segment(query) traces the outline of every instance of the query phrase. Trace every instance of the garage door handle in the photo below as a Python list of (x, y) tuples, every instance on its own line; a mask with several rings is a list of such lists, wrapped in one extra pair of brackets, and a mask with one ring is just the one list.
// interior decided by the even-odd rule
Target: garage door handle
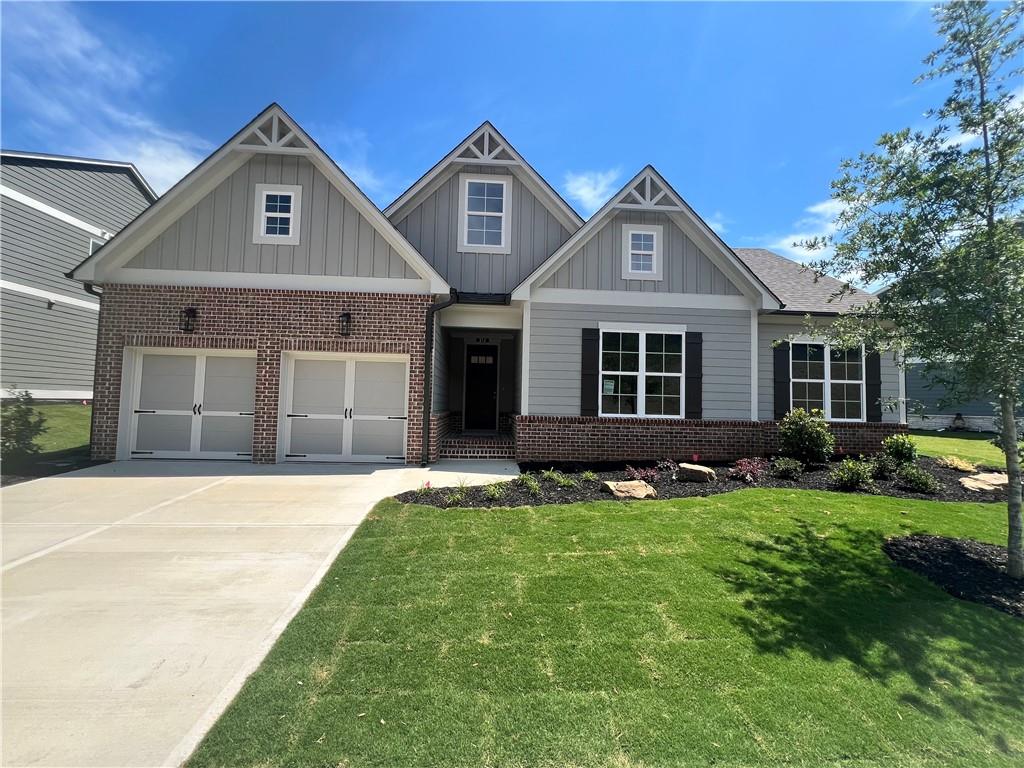
[(297, 414), (289, 413), (285, 415), (290, 418), (307, 418), (309, 414)]
[(199, 404), (198, 407), (198, 415), (202, 415), (202, 404)]
[(134, 412), (136, 414), (154, 414), (157, 412), (154, 410), (141, 410), (136, 409)]
[(197, 415), (197, 404), (194, 404), (192, 410), (194, 415)]

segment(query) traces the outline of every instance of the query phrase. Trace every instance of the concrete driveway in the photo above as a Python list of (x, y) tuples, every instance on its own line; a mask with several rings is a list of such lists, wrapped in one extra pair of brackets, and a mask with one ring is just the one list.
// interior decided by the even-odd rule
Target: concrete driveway
[(435, 486), (484, 482), (518, 473), (514, 465), (497, 462), (444, 462), (427, 469), (328, 465), (263, 467), (223, 462), (138, 462), (110, 464), (14, 486), (2, 490), (3, 620), (3, 766), (175, 766), (185, 758), (256, 667), (376, 500), (430, 481)]

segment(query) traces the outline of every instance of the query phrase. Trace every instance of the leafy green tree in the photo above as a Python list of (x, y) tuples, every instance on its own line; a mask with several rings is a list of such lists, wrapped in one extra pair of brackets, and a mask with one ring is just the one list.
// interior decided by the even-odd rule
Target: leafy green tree
[(1006, 456), (1009, 479), (1008, 540), (1010, 576), (1024, 578), (1021, 505), (1021, 453), (1014, 416), (1024, 384), (1024, 96), (1022, 69), (1024, 3), (1018, 1), (1005, 5), (958, 1), (940, 5), (933, 12), (942, 45), (923, 61), (929, 68), (917, 81), (936, 80), (949, 87), (943, 104), (928, 114), (934, 127), (929, 130), (903, 130), (882, 135), (874, 150), (843, 162), (831, 192), (840, 209), (833, 234), (801, 243), (822, 253), (813, 269), (853, 282), (869, 285), (888, 283), (890, 287), (868, 308), (837, 322), (826, 334), (838, 343), (864, 342), (924, 360), (926, 374), (937, 380), (952, 362), (956, 377), (942, 377), (958, 400), (988, 395), (998, 402), (999, 443)]
[(0, 457), (5, 463), (11, 461), (18, 462), (39, 451), (35, 439), (45, 431), (45, 418), (33, 408), (33, 400), (29, 391), (13, 392), (11, 400), (3, 404), (0, 425)]

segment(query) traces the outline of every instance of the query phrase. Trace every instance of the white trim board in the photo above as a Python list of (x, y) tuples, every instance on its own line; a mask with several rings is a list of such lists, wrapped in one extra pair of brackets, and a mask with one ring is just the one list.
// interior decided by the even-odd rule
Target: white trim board
[(107, 282), (125, 284), (150, 285), (179, 285), (207, 287), (263, 288), (268, 289), (379, 293), (432, 294), (431, 285), (426, 279), (356, 277), (235, 272), (214, 272), (120, 267), (112, 270), (107, 277)]
[[(34, 399), (39, 400), (93, 400), (93, 390), (50, 390), (16, 387), (15, 391), (23, 391), (27, 390)], [(7, 390), (5, 387), (4, 396), (6, 397)]]
[(510, 329), (519, 329), (523, 327), (523, 314), (517, 306), (506, 306), (466, 305), (455, 304), (439, 311), (437, 315), (440, 326), (446, 328)]
[(531, 298), (534, 303), (581, 304), (619, 306), (642, 306), (689, 309), (709, 309), (752, 310), (752, 300), (745, 296), (656, 292), (599, 290), (591, 289), (565, 289), (539, 288), (534, 290)]
[(56, 293), (50, 292), (0, 279), (0, 288), (14, 292), (39, 298), (56, 303), (63, 304), (98, 312), (100, 308), (99, 302), (75, 298)]
[(82, 230), (107, 242), (114, 234), (86, 222), (61, 210), (33, 198), (9, 187), (0, 184), (0, 194), (44, 214)]

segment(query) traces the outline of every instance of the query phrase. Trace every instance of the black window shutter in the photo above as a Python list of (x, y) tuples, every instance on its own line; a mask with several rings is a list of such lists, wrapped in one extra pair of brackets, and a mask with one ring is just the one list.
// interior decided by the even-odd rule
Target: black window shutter
[(599, 346), (599, 330), (592, 328), (582, 328), (582, 345), (580, 389), (580, 416), (598, 416), (598, 406)]
[(870, 351), (866, 353), (865, 364), (865, 385), (866, 407), (866, 421), (871, 422), (882, 422), (881, 385), (881, 375), (880, 354), (876, 351)]
[(684, 416), (688, 419), (702, 419), (702, 362), (703, 358), (702, 347), (702, 332), (685, 332), (685, 407)]
[(790, 342), (780, 342), (774, 349), (774, 420), (780, 420), (784, 418), (791, 408), (790, 389), (791, 374), (790, 369)]

